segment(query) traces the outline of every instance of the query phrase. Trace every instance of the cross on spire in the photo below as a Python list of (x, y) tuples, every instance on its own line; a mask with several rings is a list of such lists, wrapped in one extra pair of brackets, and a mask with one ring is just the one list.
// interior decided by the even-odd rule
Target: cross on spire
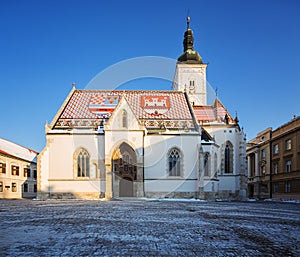
[(190, 29), (190, 16), (188, 16), (187, 19), (187, 29)]

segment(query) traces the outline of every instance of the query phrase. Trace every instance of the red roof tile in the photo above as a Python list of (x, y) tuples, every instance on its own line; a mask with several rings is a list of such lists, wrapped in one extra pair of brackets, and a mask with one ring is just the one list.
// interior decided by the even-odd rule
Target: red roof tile
[(111, 116), (121, 97), (125, 97), (127, 101), (140, 123), (147, 128), (158, 128), (163, 125), (167, 128), (184, 128), (182, 127), (194, 128), (194, 122), (185, 97), (183, 92), (165, 91), (112, 91), (90, 90), (76, 90), (73, 94), (54, 126), (56, 128), (83, 127), (95, 127), (100, 125), (103, 119)]
[(220, 121), (224, 120), (226, 113), (229, 117), (229, 121), (230, 123), (234, 123), (234, 120), (227, 111), (223, 104), (219, 101), (217, 98), (212, 106), (193, 106), (194, 113), (197, 121), (198, 122), (206, 123), (216, 121)]

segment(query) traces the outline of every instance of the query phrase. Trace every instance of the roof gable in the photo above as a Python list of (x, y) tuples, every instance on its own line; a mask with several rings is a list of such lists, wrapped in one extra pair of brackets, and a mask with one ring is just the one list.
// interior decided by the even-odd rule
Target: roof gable
[[(140, 126), (139, 122), (131, 108), (125, 96), (123, 95), (108, 121), (105, 125), (105, 131), (114, 129), (115, 130), (142, 130), (145, 128), (142, 126)], [(126, 125), (124, 128), (123, 125), (123, 115), (126, 115)]]

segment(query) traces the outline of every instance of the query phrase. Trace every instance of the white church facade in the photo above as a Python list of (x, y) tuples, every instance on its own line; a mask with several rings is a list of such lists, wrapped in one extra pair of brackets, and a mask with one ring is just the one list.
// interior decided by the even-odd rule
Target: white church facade
[(46, 145), (38, 158), (38, 199), (63, 199), (76, 198), (87, 199), (129, 197), (171, 198), (228, 199), (243, 200), (246, 196), (246, 142), (244, 132), (240, 129), (237, 118), (233, 119), (220, 101), (216, 99), (213, 105), (207, 105), (206, 67), (197, 51), (193, 49), (194, 40), (188, 21), (188, 27), (184, 36), (184, 54), (178, 58), (172, 91), (152, 90), (82, 90), (72, 89), (51, 123), (46, 125)]

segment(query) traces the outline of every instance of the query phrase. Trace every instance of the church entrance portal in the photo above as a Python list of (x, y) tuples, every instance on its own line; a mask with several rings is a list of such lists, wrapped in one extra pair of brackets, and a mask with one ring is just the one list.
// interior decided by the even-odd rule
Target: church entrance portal
[[(137, 159), (135, 151), (126, 143), (122, 143), (113, 156), (112, 162), (113, 170), (115, 177), (114, 183), (118, 185), (119, 197), (132, 197), (136, 196), (135, 183), (137, 179)], [(116, 189), (115, 185), (113, 189)]]

